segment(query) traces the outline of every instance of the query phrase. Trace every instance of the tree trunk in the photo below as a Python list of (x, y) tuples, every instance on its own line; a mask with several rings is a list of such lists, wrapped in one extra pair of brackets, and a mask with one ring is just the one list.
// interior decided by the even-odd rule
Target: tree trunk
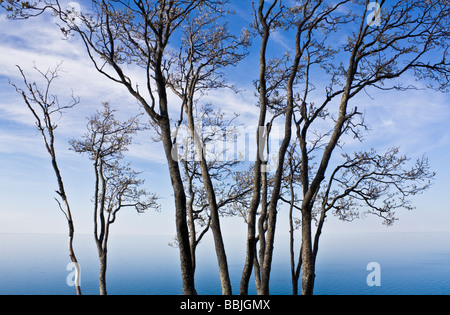
[(253, 188), (252, 193), (253, 195), (247, 218), (247, 245), (245, 265), (242, 274), (240, 286), (240, 295), (248, 295), (248, 286), (254, 263), (256, 252), (256, 219), (257, 211), (261, 198), (261, 180), (262, 154), (264, 151), (264, 147), (265, 141), (262, 133), (265, 127), (268, 100), (267, 97), (267, 90), (266, 73), (267, 69), (266, 58), (266, 54), (270, 33), (270, 29), (266, 22), (263, 15), (264, 1), (260, 0), (258, 14), (258, 18), (263, 28), (263, 32), (259, 59), (260, 63), (259, 80), (260, 87), (259, 85), (260, 112), (258, 126), (256, 133), (257, 145), (257, 150), (256, 159), (253, 172)]
[(173, 159), (172, 154), (172, 150), (173, 146), (171, 138), (170, 123), (168, 116), (164, 117), (160, 123), (162, 140), (168, 164), (171, 181), (174, 193), (177, 239), (180, 252), (180, 259), (183, 289), (183, 295), (196, 295), (194, 276), (194, 271), (192, 263), (191, 251), (189, 237), (189, 232), (187, 222), (186, 197), (183, 183), (179, 167), (178, 162)]
[(194, 269), (192, 263), (188, 224), (187, 223), (187, 201), (178, 161), (173, 158), (173, 147), (168, 106), (165, 78), (162, 72), (162, 58), (164, 49), (161, 45), (155, 54), (155, 81), (159, 98), (160, 119), (158, 123), (161, 133), (161, 137), (169, 170), (174, 195), (176, 228), (177, 232), (177, 239), (180, 252), (180, 259), (183, 289), (183, 295), (196, 295), (194, 280)]
[(292, 289), (292, 293), (294, 296), (298, 295), (298, 286), (301, 267), (301, 253), (302, 249), (301, 248), (299, 256), (297, 265), (295, 259), (295, 240), (293, 216), (294, 202), (293, 197), (294, 197), (293, 193), (293, 189), (292, 182), (293, 178), (291, 177), (290, 181), (291, 191), (291, 201), (289, 213), (289, 219), (290, 229), (289, 233), (290, 237), (290, 255), (291, 271)]
[[(268, 219), (267, 221), (268, 201), (267, 203), (268, 195), (268, 185), (267, 172), (262, 172), (261, 175), (261, 205), (260, 216), (258, 222), (258, 227), (259, 257), (259, 263), (256, 252), (255, 255), (255, 265), (254, 269), (255, 273), (255, 282), (258, 295), (264, 295), (262, 280), (261, 266), (264, 266), (265, 256), (266, 243), (265, 234), (267, 229)], [(267, 166), (267, 162), (263, 161), (262, 163), (262, 167), (264, 170)], [(267, 144), (266, 147), (267, 157), (269, 154), (268, 149), (269, 149)]]
[[(243, 269), (240, 285), (240, 295), (248, 295), (248, 288), (251, 275), (254, 265), (256, 257), (256, 219), (257, 211), (261, 198), (261, 168), (262, 164), (261, 162), (260, 153), (264, 146), (263, 147), (264, 140), (260, 139), (264, 137), (261, 134), (261, 126), (257, 131), (257, 145), (258, 151), (253, 173), (253, 177), (254, 183), (252, 193), (253, 195), (247, 218), (247, 246), (244, 270)], [(260, 123), (265, 120), (265, 113), (260, 116)]]
[(73, 250), (74, 230), (73, 222), (70, 215), (68, 220), (69, 230), (69, 238), (68, 243), (69, 255), (71, 259), (71, 260), (75, 265), (75, 272), (76, 270), (75, 279), (75, 286), (77, 295), (82, 295), (80, 280), (81, 272), (79, 266), (78, 261), (75, 255), (74, 248)]
[(240, 295), (248, 295), (248, 290), (249, 282), (254, 264), (255, 255), (256, 249), (256, 239), (255, 216), (249, 214), (249, 218), (247, 224), (248, 229), (247, 234), (247, 245), (245, 265), (242, 274), (240, 285)]
[(99, 253), (100, 266), (99, 279), (99, 283), (100, 295), (107, 295), (106, 280), (107, 260), (107, 255), (106, 251), (102, 251), (104, 252)]
[(232, 295), (231, 281), (230, 280), (227, 259), (220, 224), (220, 217), (215, 192), (214, 187), (209, 172), (208, 166), (205, 159), (201, 137), (196, 128), (193, 117), (193, 102), (191, 98), (188, 103), (188, 127), (192, 136), (197, 154), (200, 160), (201, 173), (206, 194), (208, 200), (211, 219), (211, 225), (210, 225), (213, 235), (218, 264), (223, 295)]
[(302, 295), (313, 295), (315, 275), (315, 262), (312, 248), (311, 227), (311, 209), (309, 205), (303, 206), (302, 217)]
[(61, 198), (64, 204), (65, 209), (64, 213), (68, 224), (69, 232), (68, 246), (69, 254), (71, 260), (75, 265), (75, 272), (76, 270), (75, 279), (75, 286), (77, 295), (82, 295), (80, 280), (81, 273), (77, 259), (74, 251), (73, 244), (75, 230), (72, 216), (69, 204), (65, 190), (61, 174), (57, 163), (56, 158), (55, 150), (53, 145), (54, 139), (53, 133), (54, 132), (50, 131), (51, 145), (49, 146), (47, 145), (48, 152), (50, 153), (52, 161), (52, 165), (57, 179), (59, 190), (57, 192)]
[(292, 294), (293, 296), (297, 296), (298, 294), (298, 282), (299, 278), (298, 278), (293, 275), (292, 278)]
[(220, 224), (219, 214), (217, 205), (213, 186), (210, 178), (208, 174), (206, 163), (202, 156), (201, 168), (206, 191), (208, 198), (210, 206), (211, 224), (211, 228), (213, 235), (215, 246), (218, 263), (223, 295), (232, 295), (231, 280), (230, 282), (226, 253), (223, 240)]
[(186, 175), (188, 179), (189, 190), (190, 198), (188, 204), (187, 210), (188, 220), (188, 224), (190, 231), (190, 248), (193, 274), (195, 275), (196, 267), (196, 250), (197, 242), (195, 222), (193, 205), (194, 201), (192, 179), (189, 175), (187, 170), (188, 166), (187, 167), (187, 162), (185, 162)]

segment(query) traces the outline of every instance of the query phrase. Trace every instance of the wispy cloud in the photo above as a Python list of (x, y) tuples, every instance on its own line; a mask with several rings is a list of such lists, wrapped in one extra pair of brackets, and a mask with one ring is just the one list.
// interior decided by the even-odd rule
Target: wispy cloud
[[(54, 118), (58, 124), (57, 135), (57, 141), (61, 142), (61, 148), (67, 148), (67, 140), (73, 137), (81, 136), (86, 126), (86, 117), (92, 114), (101, 107), (101, 102), (106, 101), (119, 110), (118, 115), (119, 119), (125, 119), (138, 114), (140, 110), (135, 99), (130, 96), (124, 87), (113, 84), (93, 68), (80, 42), (75, 37), (63, 41), (61, 32), (51, 19), (43, 17), (22, 21), (7, 20), (3, 14), (0, 18), (0, 29), (9, 31), (0, 33), (0, 114), (3, 121), (0, 127), (0, 152), (30, 154), (29, 148), (39, 146), (41, 140), (35, 129), (34, 119), (24, 103), (21, 97), (9, 83), (24, 88), (23, 80), (16, 65), (20, 66), (24, 71), (29, 82), (36, 81), (38, 85), (45, 87), (42, 76), (35, 70), (34, 66), (45, 72), (49, 68), (54, 68), (62, 62), (59, 78), (53, 82), (51, 93), (57, 95), (61, 104), (70, 102), (72, 94), (80, 98), (81, 102), (74, 109), (66, 111), (63, 116)], [(30, 139), (30, 134), (37, 136)]]
[(399, 145), (408, 151), (412, 151), (418, 154), (422, 154), (430, 150), (436, 150), (443, 145), (442, 149), (445, 149), (446, 141), (450, 134), (450, 129), (444, 128), (450, 118), (450, 109), (448, 106), (450, 99), (448, 95), (428, 90), (412, 90), (405, 92), (387, 92), (379, 93), (374, 101), (367, 102), (366, 106), (368, 122), (373, 131), (370, 136), (369, 140), (383, 144)]

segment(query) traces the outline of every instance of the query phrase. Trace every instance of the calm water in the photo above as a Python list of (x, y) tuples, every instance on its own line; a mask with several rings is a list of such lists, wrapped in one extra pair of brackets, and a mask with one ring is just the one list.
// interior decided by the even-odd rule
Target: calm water
[[(316, 294), (332, 295), (339, 294), (450, 294), (450, 233), (394, 233), (393, 234), (369, 235), (342, 234), (324, 235), (320, 249), (316, 274)], [(67, 252), (67, 237), (63, 235), (25, 234), (0, 234), (0, 294), (75, 294), (75, 289), (67, 285), (66, 280), (70, 273), (67, 266), (70, 261)], [(181, 294), (178, 249), (168, 246), (172, 236), (134, 236), (112, 235), (110, 239), (109, 260), (107, 282), (109, 294)], [(93, 237), (89, 235), (76, 235), (75, 249), (82, 269), (81, 283), (84, 294), (98, 294), (98, 262)], [(199, 246), (196, 285), (199, 294), (221, 294), (214, 251), (211, 240), (207, 240)], [(286, 237), (279, 237), (276, 245), (271, 280), (271, 294), (291, 294), (291, 286), (288, 251), (288, 243)], [(229, 263), (234, 292), (238, 292), (246, 244), (235, 237), (229, 236), (225, 238)], [(369, 287), (365, 281), (370, 272), (365, 269), (370, 262), (377, 262), (381, 267), (381, 287)], [(251, 286), (251, 293), (255, 293), (253, 280)]]

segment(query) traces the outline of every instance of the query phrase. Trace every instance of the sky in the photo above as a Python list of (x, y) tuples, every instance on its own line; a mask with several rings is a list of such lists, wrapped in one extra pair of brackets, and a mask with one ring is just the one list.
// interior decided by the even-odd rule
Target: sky
[[(67, 233), (67, 224), (54, 199), (57, 186), (48, 155), (44, 148), (42, 140), (35, 127), (33, 118), (20, 97), (9, 83), (22, 84), (17, 65), (21, 66), (31, 81), (40, 79), (33, 69), (34, 64), (40, 69), (53, 68), (62, 61), (62, 70), (54, 88), (62, 103), (68, 102), (72, 93), (80, 97), (81, 102), (74, 109), (66, 111), (58, 123), (56, 147), (61, 170), (71, 204), (77, 233), (92, 234), (93, 165), (88, 159), (69, 150), (68, 140), (78, 138), (83, 134), (87, 117), (100, 108), (102, 102), (109, 101), (112, 107), (118, 110), (118, 118), (125, 119), (140, 112), (138, 104), (123, 87), (113, 84), (94, 70), (84, 48), (76, 37), (64, 39), (52, 16), (46, 15), (23, 21), (8, 20), (2, 12), (0, 19), (0, 233)], [(351, 223), (340, 222), (335, 218), (330, 218), (327, 223), (327, 231), (339, 233), (343, 232), (360, 233), (369, 231), (378, 233), (450, 231), (450, 210), (447, 195), (450, 190), (450, 131), (448, 127), (450, 119), (450, 95), (422, 89), (405, 92), (387, 92), (371, 91), (369, 96), (364, 94), (353, 101), (361, 104), (372, 131), (365, 136), (364, 146), (373, 147), (381, 151), (394, 146), (400, 146), (403, 151), (413, 158), (428, 156), (433, 170), (437, 173), (432, 189), (413, 199), (414, 211), (399, 211), (396, 216), (401, 219), (392, 227), (386, 229), (378, 218), (368, 216)], [(135, 137), (135, 142), (126, 155), (135, 169), (143, 172), (142, 176), (146, 181), (146, 189), (160, 195), (161, 212), (152, 211), (142, 215), (126, 209), (121, 211), (112, 231), (119, 234), (175, 234), (174, 213), (170, 182), (161, 143), (152, 142), (152, 131), (145, 131)], [(225, 91), (211, 93), (208, 98), (227, 111), (241, 113), (240, 120), (249, 125), (256, 121), (258, 113), (255, 100), (252, 80), (257, 78), (259, 45), (255, 43), (248, 57), (230, 73), (230, 80), (241, 88), (241, 94)], [(243, 218), (225, 218), (222, 223), (223, 234), (247, 233)], [(230, 22), (250, 23), (250, 6), (232, 2), (237, 15)], [(280, 211), (278, 230), (287, 233), (287, 211)], [(282, 48), (291, 40), (277, 33), (272, 40)], [(350, 141), (344, 148), (349, 151), (357, 151), (361, 145)], [(175, 96), (169, 95), (170, 101), (176, 102)], [(248, 83), (241, 78), (252, 77)], [(405, 77), (405, 83), (413, 79)]]

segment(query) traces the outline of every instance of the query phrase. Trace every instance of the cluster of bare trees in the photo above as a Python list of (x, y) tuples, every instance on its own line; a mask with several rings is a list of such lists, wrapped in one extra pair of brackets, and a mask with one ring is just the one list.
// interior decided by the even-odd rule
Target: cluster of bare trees
[[(133, 170), (129, 163), (123, 163), (123, 154), (132, 143), (132, 135), (141, 129), (136, 116), (125, 123), (115, 119), (114, 112), (108, 103), (103, 103), (104, 110), (90, 117), (87, 126), (87, 131), (80, 140), (74, 139), (70, 141), (71, 149), (78, 153), (85, 153), (93, 163), (95, 175), (94, 196), (94, 234), (100, 263), (99, 280), (100, 295), (107, 295), (106, 282), (108, 239), (110, 232), (110, 226), (115, 222), (118, 212), (125, 207), (134, 207), (139, 213), (151, 208), (158, 209), (157, 197), (140, 187), (145, 183), (139, 177), (139, 173)], [(42, 136), (46, 148), (51, 158), (52, 165), (58, 184), (58, 188), (56, 192), (61, 200), (55, 198), (60, 209), (65, 215), (69, 230), (69, 255), (76, 268), (76, 276), (75, 285), (77, 294), (81, 296), (80, 273), (80, 266), (75, 254), (73, 243), (75, 231), (73, 218), (68, 196), (66, 192), (61, 169), (58, 162), (55, 144), (55, 131), (59, 125), (55, 123), (65, 111), (72, 108), (79, 103), (79, 99), (73, 96), (71, 102), (67, 105), (61, 106), (57, 95), (52, 93), (52, 85), (58, 76), (61, 64), (54, 69), (50, 69), (45, 72), (36, 69), (42, 76), (44, 83), (43, 88), (34, 82), (29, 83), (23, 70), (19, 67), (24, 83), (25, 89), (14, 86), (21, 95), (28, 108), (33, 114), (37, 128)]]
[[(450, 5), (448, 1), (428, 0), (377, 1), (373, 12), (370, 0), (344, 0), (340, 1), (306, 0), (302, 1), (262, 0), (253, 2), (253, 23), (239, 34), (233, 34), (227, 22), (230, 12), (227, 0), (165, 0), (143, 1), (95, 0), (85, 12), (68, 11), (58, 0), (24, 1), (9, 0), (0, 2), (17, 18), (27, 18), (50, 11), (59, 18), (59, 26), (65, 35), (79, 36), (94, 67), (115, 85), (124, 87), (138, 102), (148, 117), (163, 147), (172, 184), (175, 209), (176, 243), (179, 249), (183, 294), (195, 294), (196, 247), (207, 231), (212, 232), (223, 294), (233, 294), (220, 219), (226, 214), (240, 214), (247, 225), (247, 247), (239, 294), (248, 294), (250, 277), (254, 274), (258, 294), (269, 294), (270, 275), (279, 209), (284, 205), (289, 209), (291, 267), (293, 294), (298, 294), (299, 283), (303, 294), (313, 294), (316, 262), (320, 237), (328, 214), (350, 222), (364, 212), (380, 216), (388, 226), (396, 220), (395, 211), (400, 208), (412, 209), (410, 197), (429, 188), (433, 175), (425, 157), (413, 163), (394, 146), (382, 154), (374, 150), (345, 153), (345, 140), (352, 138), (361, 141), (366, 127), (364, 115), (352, 100), (371, 89), (406, 91), (417, 87), (403, 84), (398, 79), (405, 75), (415, 76), (421, 85), (443, 92), (448, 92), (450, 74), (449, 47)], [(116, 211), (125, 206), (134, 206), (139, 212), (155, 205), (155, 195), (145, 202), (140, 199), (148, 193), (137, 188), (143, 183), (136, 179), (136, 173), (120, 163), (123, 151), (131, 142), (131, 135), (139, 130), (134, 118), (124, 123), (115, 122), (110, 106), (105, 105), (105, 111), (92, 116), (85, 139), (72, 142), (74, 152), (87, 153), (94, 163), (96, 179), (95, 191), (96, 239), (100, 259), (106, 259), (109, 224), (114, 222)], [(204, 97), (211, 90), (227, 89), (238, 90), (226, 78), (227, 72), (250, 54), (259, 51), (259, 77), (253, 78), (243, 75), (243, 79), (254, 83), (259, 117), (255, 130), (257, 153), (254, 161), (245, 171), (241, 161), (206, 160), (203, 148), (215, 135), (204, 133), (198, 122), (211, 127), (222, 137), (235, 122), (225, 117), (218, 104), (204, 104)], [(25, 81), (32, 98), (21, 90), (30, 109), (34, 113), (57, 174), (62, 207), (73, 235), (73, 223), (55, 159), (51, 114), (65, 108), (54, 104), (54, 100)], [(195, 159), (173, 158), (178, 146), (176, 129), (185, 126), (192, 140)], [(269, 147), (268, 140), (275, 124), (284, 126), (279, 145)], [(129, 65), (139, 68), (146, 80), (145, 84), (134, 82)], [(276, 156), (276, 163), (269, 173), (267, 167), (269, 154)], [(281, 34), (286, 38), (285, 46), (278, 45), (272, 38)], [(295, 245), (297, 228), (301, 247), (298, 253)], [(180, 102), (169, 102), (169, 92), (178, 97)], [(32, 102), (41, 106), (43, 116), (39, 116)]]

